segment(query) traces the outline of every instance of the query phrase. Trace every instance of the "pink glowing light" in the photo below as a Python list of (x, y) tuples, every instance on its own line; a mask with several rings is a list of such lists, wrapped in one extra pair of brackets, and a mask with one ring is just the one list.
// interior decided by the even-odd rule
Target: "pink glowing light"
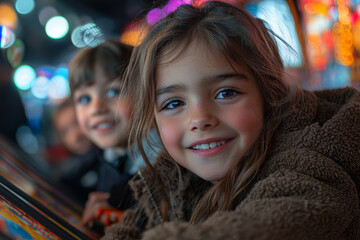
[(171, 0), (162, 8), (156, 8), (151, 10), (147, 15), (147, 20), (150, 25), (154, 25), (155, 23), (169, 15), (169, 14), (173, 12), (181, 5), (187, 4), (191, 4), (192, 2), (192, 0)]

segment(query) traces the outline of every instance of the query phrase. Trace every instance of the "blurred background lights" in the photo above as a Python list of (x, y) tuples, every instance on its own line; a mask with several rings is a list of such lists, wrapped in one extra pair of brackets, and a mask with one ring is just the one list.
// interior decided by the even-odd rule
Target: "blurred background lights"
[(0, 25), (6, 26), (10, 28), (15, 29), (17, 25), (17, 16), (14, 10), (10, 5), (2, 3), (0, 3)]
[(290, 48), (277, 38), (276, 38), (280, 54), (284, 63), (285, 67), (301, 67), (303, 63), (302, 52), (298, 36), (293, 18), (290, 10), (288, 5), (285, 0), (264, 0), (257, 3), (256, 1), (257, 7), (254, 11), (253, 15), (258, 18), (264, 20), (270, 29), (290, 46)]
[(61, 67), (58, 67), (55, 72), (54, 76), (58, 76), (57, 75), (62, 77), (67, 80), (68, 72), (68, 71), (67, 67), (63, 67), (65, 66)]
[(31, 91), (34, 96), (39, 99), (45, 99), (48, 97), (49, 85), (49, 80), (47, 77), (43, 76), (39, 76), (35, 81), (33, 85), (32, 86)]
[(48, 6), (49, 7), (45, 7), (40, 11), (39, 16), (39, 22), (43, 25), (45, 25), (49, 19), (57, 15), (58, 15), (58, 13), (56, 9), (54, 7)]
[(80, 27), (76, 27), (73, 31), (71, 35), (71, 40), (74, 46), (78, 48), (82, 48), (86, 46), (86, 45), (83, 39), (82, 32), (82, 26), (78, 26)]
[(19, 12), (21, 14), (27, 14), (31, 12), (34, 8), (35, 7), (35, 3), (34, 0), (17, 0), (15, 4), (15, 7), (18, 13)]
[(71, 38), (72, 42), (76, 47), (81, 48), (87, 46), (91, 47), (95, 47), (104, 42), (105, 40), (101, 29), (94, 23), (88, 23), (86, 24), (78, 27), (73, 30)]
[(32, 85), (36, 78), (36, 74), (35, 70), (31, 67), (27, 65), (22, 65), (15, 70), (14, 77), (14, 82), (17, 88), (18, 88), (21, 90), (26, 90), (30, 89)]
[(47, 66), (41, 66), (36, 69), (36, 75), (39, 76), (43, 76), (49, 79), (50, 78), (53, 76), (54, 72), (54, 71), (53, 67)]
[(139, 22), (133, 22), (124, 26), (123, 32), (122, 33), (120, 37), (120, 41), (125, 44), (133, 46), (138, 46), (143, 40), (147, 33), (147, 28), (144, 26)]
[(17, 131), (16, 136), (17, 141), (24, 151), (31, 154), (36, 154), (39, 149), (39, 145), (38, 141), (36, 137), (32, 132), (32, 131), (29, 127), (25, 126), (21, 126)]
[(13, 45), (16, 39), (15, 34), (9, 28), (0, 25), (0, 48), (4, 48), (2, 49), (8, 48)]
[(24, 56), (24, 45), (21, 39), (16, 39), (14, 44), (7, 50), (7, 57), (9, 62), (14, 68), (18, 67), (21, 63)]
[(69, 27), (68, 21), (63, 17), (61, 16), (55, 16), (51, 18), (50, 18), (46, 24), (45, 29), (47, 35), (51, 38), (55, 39), (59, 39), (63, 37), (68, 33)]
[(55, 99), (63, 99), (69, 96), (70, 94), (70, 90), (68, 81), (64, 76), (58, 75), (56, 75), (52, 78), (51, 78), (48, 95), (49, 95), (50, 98)]

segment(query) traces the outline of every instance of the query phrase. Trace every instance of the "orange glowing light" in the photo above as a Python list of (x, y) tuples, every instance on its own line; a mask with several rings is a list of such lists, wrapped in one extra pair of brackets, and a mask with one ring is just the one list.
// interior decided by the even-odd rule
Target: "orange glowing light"
[(341, 64), (346, 66), (350, 66), (354, 61), (354, 57), (353, 53), (354, 49), (354, 39), (352, 31), (350, 11), (347, 5), (347, 1), (337, 0), (338, 9), (339, 15), (339, 22), (334, 24), (332, 30), (334, 38), (334, 56), (336, 61)]
[(334, 39), (332, 33), (329, 31), (327, 31), (323, 33), (322, 37), (322, 41), (324, 42), (328, 49), (332, 49), (334, 46)]
[(357, 21), (353, 28), (353, 43), (356, 50), (360, 55), (360, 21)]
[(17, 24), (17, 16), (14, 10), (11, 5), (4, 3), (0, 3), (0, 25), (2, 25), (14, 30), (16, 28)]
[(143, 39), (146, 35), (148, 30), (147, 28), (148, 26), (139, 22), (132, 22), (125, 26), (123, 32), (120, 37), (120, 41), (125, 44), (133, 46), (138, 46), (143, 40)]
[(309, 14), (315, 14), (316, 12), (315, 8), (314, 3), (308, 3), (304, 5), (304, 7), (305, 11)]

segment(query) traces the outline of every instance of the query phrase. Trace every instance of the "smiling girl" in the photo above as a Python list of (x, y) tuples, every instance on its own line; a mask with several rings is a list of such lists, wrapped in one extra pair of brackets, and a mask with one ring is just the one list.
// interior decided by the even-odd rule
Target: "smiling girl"
[(243, 9), (219, 2), (209, 2), (200, 6), (182, 5), (176, 11), (154, 25), (142, 43), (134, 51), (125, 80), (127, 84), (126, 89), (132, 89), (129, 95), (134, 97), (133, 127), (131, 133), (141, 147), (141, 141), (155, 124), (165, 148), (155, 163), (140, 171), (130, 183), (138, 201), (137, 207), (124, 213), (120, 223), (107, 228), (104, 239), (334, 239), (356, 239), (360, 233), (359, 203), (360, 139), (360, 99), (358, 91), (352, 88), (322, 91), (312, 93), (288, 85), (284, 79), (284, 69), (275, 40), (276, 36), (266, 28), (262, 21), (253, 17)]

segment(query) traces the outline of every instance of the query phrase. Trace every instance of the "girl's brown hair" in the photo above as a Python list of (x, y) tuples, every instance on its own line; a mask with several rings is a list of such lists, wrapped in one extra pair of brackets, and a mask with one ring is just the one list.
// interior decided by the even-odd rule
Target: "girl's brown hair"
[[(231, 210), (235, 208), (240, 195), (253, 180), (266, 157), (270, 144), (271, 139), (275, 131), (288, 112), (292, 96), (290, 89), (284, 79), (284, 69), (275, 39), (276, 35), (269, 30), (262, 21), (251, 16), (246, 10), (221, 2), (210, 1), (200, 6), (182, 5), (174, 12), (153, 26), (141, 44), (135, 48), (125, 77), (126, 88), (131, 90), (130, 95), (136, 97), (133, 118), (133, 127), (131, 133), (143, 153), (141, 139), (147, 136), (150, 129), (154, 124), (154, 109), (156, 85), (156, 70), (160, 63), (160, 57), (173, 55), (170, 61), (181, 55), (189, 44), (196, 39), (204, 39), (211, 48), (222, 53), (231, 65), (243, 62), (254, 76), (256, 80), (262, 95), (264, 110), (264, 126), (257, 140), (247, 154), (241, 158), (237, 167), (232, 170), (222, 179), (206, 192), (197, 205), (191, 219), (193, 223), (202, 221), (218, 210)], [(162, 216), (165, 221), (168, 213), (166, 194), (159, 180), (157, 192), (161, 192), (162, 202), (161, 206)], [(152, 175), (156, 176), (154, 169), (143, 154), (148, 165), (153, 171)], [(176, 164), (166, 152), (164, 156)]]
[(72, 59), (69, 64), (69, 83), (71, 91), (73, 92), (77, 89), (82, 86), (88, 86), (94, 84), (95, 80), (94, 78), (96, 69), (98, 67), (100, 67), (106, 75), (108, 80), (111, 81), (122, 76), (129, 62), (132, 50), (132, 47), (121, 43), (120, 41), (109, 40), (93, 48), (89, 47), (80, 50)]

